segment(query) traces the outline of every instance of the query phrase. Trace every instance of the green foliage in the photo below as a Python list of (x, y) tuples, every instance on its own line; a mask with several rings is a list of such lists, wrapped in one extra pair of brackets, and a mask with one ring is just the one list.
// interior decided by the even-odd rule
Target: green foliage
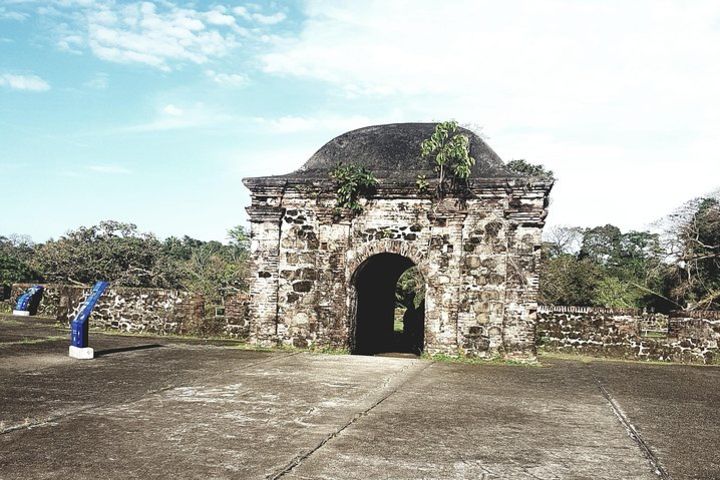
[(452, 190), (466, 184), (471, 172), (471, 168), (475, 163), (475, 159), (469, 155), (469, 138), (464, 134), (460, 133), (457, 121), (447, 121), (438, 124), (430, 138), (424, 140), (421, 144), (421, 154), (423, 158), (430, 157), (434, 163), (438, 176), (438, 196), (442, 197), (449, 186)]
[(246, 280), (249, 261), (249, 239), (244, 227), (238, 226), (229, 231), (230, 243), (226, 245), (216, 241), (205, 242), (185, 236), (181, 238), (170, 237), (161, 242), (152, 234), (139, 232), (134, 224), (106, 221), (90, 227), (81, 227), (45, 244), (34, 245), (29, 242), (0, 238), (0, 283), (45, 281), (49, 282), (90, 284), (98, 280), (107, 280), (118, 286), (172, 288), (189, 290), (205, 295), (207, 306), (221, 304), (225, 295), (247, 288)]
[(413, 266), (405, 271), (400, 277), (396, 285), (396, 300), (399, 305), (408, 308), (416, 309), (420, 307), (425, 297), (425, 280), (417, 267)]
[(249, 251), (250, 241), (250, 236), (245, 227), (238, 225), (228, 230), (228, 238), (231, 245), (242, 251)]
[(244, 228), (239, 226), (228, 231), (231, 238), (231, 245), (224, 245), (216, 241), (205, 242), (191, 252), (190, 257), (180, 265), (181, 276), (180, 285), (188, 290), (203, 294), (206, 299), (206, 305), (220, 304), (224, 296), (239, 291), (246, 290), (248, 286), (246, 282), (249, 260), (248, 236)]
[(368, 170), (365, 167), (354, 164), (341, 164), (336, 166), (330, 175), (336, 184), (336, 191), (337, 197), (336, 208), (341, 209), (349, 209), (354, 215), (362, 212), (363, 208), (359, 201), (361, 197), (367, 197), (371, 195), (378, 184), (376, 177)]
[(554, 179), (554, 175), (552, 171), (547, 169), (542, 165), (532, 164), (523, 159), (509, 161), (506, 166), (511, 170), (518, 173), (533, 176), (542, 177), (550, 179)]
[(612, 276), (606, 276), (599, 281), (596, 286), (593, 302), (596, 305), (609, 308), (631, 308), (641, 306), (643, 294), (640, 290), (630, 283), (624, 282), (617, 278)]
[(172, 280), (164, 278), (163, 272), (153, 269), (161, 253), (161, 242), (151, 234), (138, 232), (136, 225), (112, 221), (105, 221), (95, 226), (78, 228), (55, 240), (51, 240), (38, 248), (33, 259), (33, 265), (50, 282), (67, 282), (87, 284), (100, 280), (108, 280), (121, 286), (139, 287), (143, 286), (164, 287), (171, 286)]
[(665, 262), (666, 255), (657, 234), (632, 231), (624, 234), (616, 226), (606, 225), (587, 229), (557, 229), (551, 232), (552, 241), (544, 244), (541, 267), (540, 301), (547, 304), (616, 307), (650, 307), (660, 309), (668, 309), (663, 293), (663, 279), (667, 266)]
[(676, 262), (669, 275), (667, 283), (670, 297), (678, 303), (686, 303), (689, 308), (698, 309), (720, 309), (720, 202), (713, 198), (702, 198), (689, 204), (689, 214), (678, 222), (671, 233), (671, 242)]
[(20, 282), (33, 282), (41, 280), (40, 275), (35, 272), (30, 264), (34, 247), (29, 238), (14, 236), (9, 238), (0, 236), (0, 285), (5, 285)]
[(421, 174), (416, 177), (416, 185), (420, 193), (426, 193), (429, 189), (429, 184), (426, 175), (422, 174)]
[(663, 237), (655, 233), (638, 231), (623, 232), (612, 224), (585, 229), (575, 228), (549, 231), (552, 240), (544, 245), (541, 266), (540, 302), (548, 304), (583, 305), (648, 308), (663, 311), (674, 309), (720, 309), (720, 203), (715, 199), (700, 199), (688, 203), (669, 217), (671, 223)]
[(565, 253), (551, 258), (544, 255), (540, 270), (540, 286), (539, 299), (542, 304), (562, 305), (587, 306), (595, 304), (595, 291), (602, 274), (601, 267), (592, 262), (580, 260), (574, 255)]

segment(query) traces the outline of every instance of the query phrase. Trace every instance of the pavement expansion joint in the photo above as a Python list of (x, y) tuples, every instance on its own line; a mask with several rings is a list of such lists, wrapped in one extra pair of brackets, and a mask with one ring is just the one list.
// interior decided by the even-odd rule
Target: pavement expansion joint
[[(379, 389), (381, 390), (387, 390), (381, 397), (366, 409), (353, 415), (350, 420), (323, 438), (315, 447), (304, 453), (295, 457), (281, 470), (266, 476), (266, 480), (278, 480), (290, 473), (303, 462), (323, 447), (330, 441), (355, 423), (361, 418), (366, 416), (373, 410), (398, 391), (404, 384), (430, 367), (435, 362), (428, 362), (424, 364), (417, 362), (403, 367), (392, 376), (386, 377)], [(414, 365), (419, 365), (422, 367), (404, 378), (395, 386), (390, 388), (393, 379), (404, 374)]]
[(659, 460), (650, 447), (637, 430), (632, 424), (627, 416), (619, 404), (606, 388), (598, 377), (591, 371), (590, 373), (602, 394), (608, 402), (616, 416), (625, 428), (628, 435), (639, 447), (651, 465), (655, 473), (660, 478), (664, 480), (672, 480), (672, 478), (665, 468), (661, 464)]

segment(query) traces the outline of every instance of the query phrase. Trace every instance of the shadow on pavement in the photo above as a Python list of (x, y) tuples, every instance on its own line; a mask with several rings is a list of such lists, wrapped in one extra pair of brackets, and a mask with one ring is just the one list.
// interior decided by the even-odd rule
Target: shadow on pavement
[(118, 353), (157, 348), (160, 348), (164, 346), (160, 344), (149, 344), (147, 345), (143, 345), (117, 348), (95, 351), (95, 357), (99, 357)]

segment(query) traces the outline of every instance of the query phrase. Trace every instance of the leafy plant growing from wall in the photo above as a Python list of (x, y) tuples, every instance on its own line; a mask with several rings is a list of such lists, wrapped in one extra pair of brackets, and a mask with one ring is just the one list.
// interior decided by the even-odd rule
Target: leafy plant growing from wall
[(530, 163), (523, 159), (516, 159), (518, 160), (513, 160), (507, 163), (507, 167), (512, 171), (523, 174), (550, 179), (554, 179), (554, 175), (551, 170), (547, 170), (544, 166)]
[(370, 196), (374, 191), (378, 184), (377, 178), (368, 170), (364, 167), (356, 164), (339, 164), (331, 171), (330, 176), (336, 183), (336, 192), (337, 196), (336, 209), (349, 209), (354, 215), (362, 212), (363, 208), (360, 202), (360, 198)]
[(470, 175), (472, 167), (475, 163), (475, 159), (470, 156), (470, 144), (468, 136), (460, 132), (457, 121), (448, 121), (437, 124), (430, 138), (424, 140), (421, 144), (421, 156), (425, 158), (430, 157), (434, 163), (438, 178), (437, 194), (441, 199), (449, 188), (454, 190), (461, 186), (465, 186)]

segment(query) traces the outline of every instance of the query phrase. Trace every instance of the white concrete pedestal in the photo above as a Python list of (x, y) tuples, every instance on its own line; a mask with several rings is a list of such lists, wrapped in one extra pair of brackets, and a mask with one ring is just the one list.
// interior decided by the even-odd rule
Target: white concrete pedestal
[(30, 315), (30, 311), (13, 310), (12, 315), (17, 316), (28, 316)]
[(93, 348), (88, 347), (84, 348), (81, 348), (73, 346), (69, 346), (69, 357), (77, 359), (94, 359), (94, 352)]

